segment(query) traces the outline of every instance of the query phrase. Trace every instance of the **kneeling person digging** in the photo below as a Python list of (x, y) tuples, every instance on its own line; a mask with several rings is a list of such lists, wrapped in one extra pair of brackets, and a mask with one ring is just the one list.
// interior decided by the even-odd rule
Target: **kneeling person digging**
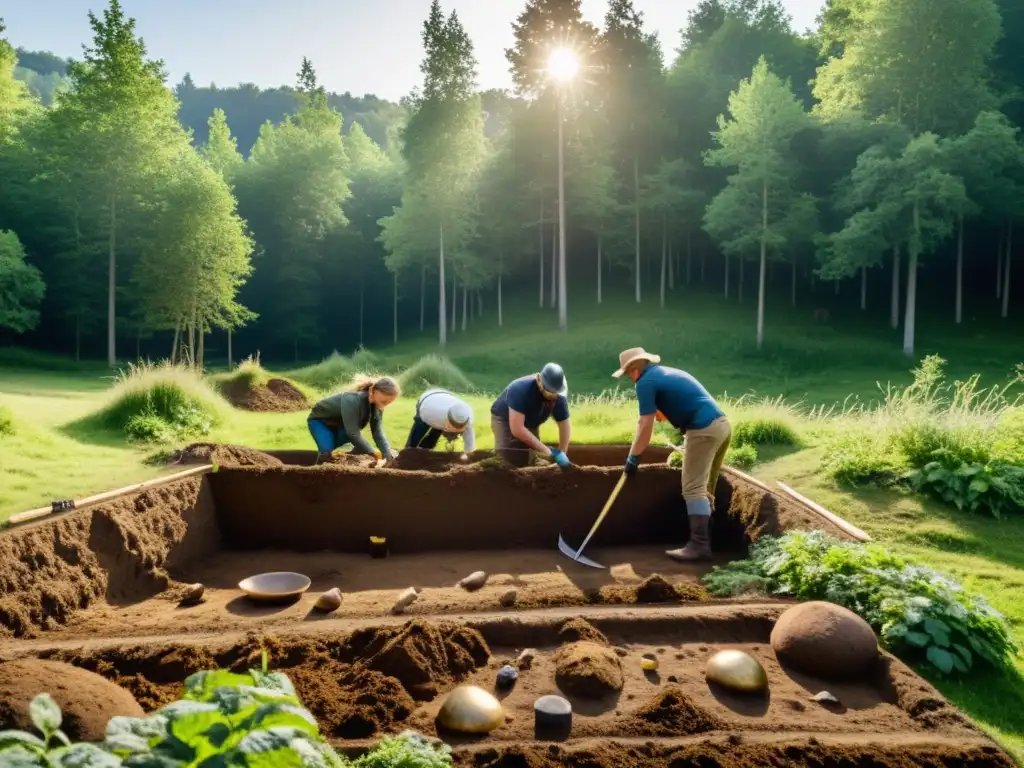
[(636, 433), (624, 471), (628, 477), (636, 473), (641, 456), (650, 443), (656, 418), (666, 420), (685, 435), (685, 452), (682, 471), (682, 485), (690, 531), (690, 541), (682, 548), (665, 552), (672, 558), (685, 562), (711, 559), (709, 526), (715, 489), (724, 458), (731, 440), (731, 426), (724, 413), (706, 389), (691, 375), (681, 370), (660, 365), (660, 357), (647, 352), (642, 348), (632, 348), (619, 355), (620, 368), (612, 374), (617, 378), (624, 374), (635, 383), (640, 415)]
[(463, 438), (463, 458), (475, 450), (475, 435), (473, 425), (473, 412), (468, 404), (451, 393), (442, 389), (432, 389), (425, 392), (418, 400), (411, 430), (407, 440), (406, 448), (433, 450), (442, 436), (451, 445), (459, 436)]

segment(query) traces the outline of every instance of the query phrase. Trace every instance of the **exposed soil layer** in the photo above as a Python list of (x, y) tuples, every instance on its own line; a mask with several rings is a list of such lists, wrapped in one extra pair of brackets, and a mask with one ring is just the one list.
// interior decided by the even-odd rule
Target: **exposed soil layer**
[(231, 405), (239, 409), (257, 412), (295, 412), (309, 409), (312, 405), (307, 398), (293, 383), (281, 378), (271, 378), (264, 382), (254, 383), (236, 377), (221, 387), (221, 392)]
[(263, 452), (241, 446), (207, 443), (193, 443), (172, 455), (172, 460), (176, 463), (187, 465), (194, 464), (214, 464), (225, 467), (271, 468), (280, 468), (284, 465), (280, 460)]
[(142, 717), (144, 712), (129, 691), (90, 671), (59, 662), (30, 659), (0, 663), (0, 730), (15, 729), (36, 732), (29, 712), (31, 702), (36, 695), (47, 692), (61, 708), (63, 717), (61, 728), (72, 740), (87, 741), (98, 741), (104, 738), (107, 722), (114, 716)]
[(24, 637), (65, 625), (74, 614), (92, 605), (118, 606), (132, 604), (159, 594), (171, 586), (170, 570), (184, 567), (222, 548), (210, 490), (202, 477), (189, 477), (0, 534), (0, 636)]
[[(435, 719), (447, 693), (460, 682), (493, 689), (497, 669), (515, 659), (526, 644), (535, 649), (532, 665), (521, 666), (516, 686), (501, 695), (506, 721), (485, 740), (445, 735), (455, 748), (456, 764), (466, 766), (652, 766), (880, 766), (940, 765), (1011, 766), (1009, 759), (976, 730), (928, 684), (895, 659), (884, 655), (864, 680), (839, 682), (795, 674), (778, 664), (767, 642), (772, 621), (754, 622), (741, 605), (733, 609), (651, 609), (613, 621), (588, 612), (571, 623), (542, 614), (525, 614), (514, 620), (486, 619), (474, 627), (415, 619), (400, 625), (274, 636), (254, 633), (230, 642), (195, 638), (95, 648), (36, 649), (39, 655), (93, 670), (130, 691), (145, 709), (152, 710), (176, 697), (187, 674), (215, 666), (240, 670), (259, 665), (261, 647), (268, 649), (271, 667), (287, 673), (324, 732), (342, 749), (358, 749), (361, 740), (411, 728), (435, 738)], [(703, 676), (704, 663), (714, 652), (729, 647), (744, 649), (765, 665), (771, 696), (740, 695), (709, 687)], [(565, 654), (574, 656), (608, 654), (620, 668), (621, 685), (566, 691), (558, 683)], [(533, 701), (554, 691), (567, 695), (573, 706), (572, 744), (541, 744), (534, 739)], [(827, 689), (840, 700), (840, 706), (821, 706), (810, 698)], [(651, 654), (659, 660), (657, 673), (643, 672), (640, 661)], [(608, 640), (561, 642), (583, 634)], [(574, 653), (587, 644), (587, 654)]]

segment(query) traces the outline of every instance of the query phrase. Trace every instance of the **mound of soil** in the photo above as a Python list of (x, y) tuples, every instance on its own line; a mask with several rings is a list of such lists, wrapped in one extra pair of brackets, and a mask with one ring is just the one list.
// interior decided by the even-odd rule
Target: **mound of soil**
[(260, 451), (240, 446), (209, 443), (192, 443), (172, 456), (175, 463), (184, 464), (214, 464), (225, 467), (270, 468), (279, 468), (284, 466), (280, 460)]
[(376, 467), (378, 461), (374, 455), (366, 454), (340, 453), (333, 453), (320, 459), (319, 465), (323, 465), (347, 467), (373, 468)]
[(53, 519), (0, 534), (0, 636), (25, 637), (66, 624), (75, 612), (101, 599), (115, 604), (142, 600), (163, 591), (170, 583), (168, 571), (219, 549), (220, 539), (211, 499), (200, 478), (190, 477), (88, 507)]
[(446, 473), (477, 464), (486, 460), (496, 459), (493, 451), (479, 450), (467, 454), (466, 460), (462, 460), (460, 451), (446, 451), (443, 438), (438, 450), (408, 449), (400, 451), (396, 459), (389, 463), (388, 468), (406, 471), (421, 471), (435, 473)]
[(251, 387), (248, 382), (238, 379), (230, 381), (221, 388), (222, 393), (231, 405), (239, 409), (256, 412), (278, 412), (287, 413), (308, 410), (312, 405), (304, 394), (291, 382), (280, 378), (271, 378), (265, 382)]
[(612, 604), (656, 604), (690, 602), (702, 602), (710, 599), (711, 595), (706, 589), (698, 584), (690, 583), (672, 584), (659, 574), (652, 574), (637, 585), (608, 585), (601, 587), (595, 598), (589, 602)]
[(771, 645), (780, 661), (801, 672), (826, 680), (847, 680), (861, 678), (879, 659), (878, 643), (874, 632), (864, 619), (844, 607), (823, 601), (812, 601), (788, 608), (779, 618), (771, 634)]
[(620, 659), (610, 647), (593, 642), (581, 641), (566, 645), (559, 649), (555, 657), (556, 670), (555, 679), (559, 689), (570, 695), (589, 698), (598, 698), (621, 691), (624, 684), (623, 672)]
[(558, 630), (558, 639), (560, 644), (567, 644), (583, 641), (608, 646), (608, 639), (596, 628), (584, 619), (580, 618), (572, 618), (564, 622)]
[(673, 683), (662, 689), (650, 700), (633, 713), (626, 729), (638, 736), (663, 736), (670, 737), (701, 733), (722, 728), (723, 724), (708, 712), (693, 703), (681, 686)]
[(63, 715), (62, 730), (74, 741), (100, 741), (104, 738), (107, 722), (114, 716), (142, 717), (144, 712), (131, 693), (98, 675), (70, 665), (57, 662), (33, 659), (0, 663), (0, 729), (18, 729), (36, 733), (29, 711), (32, 698), (41, 693), (48, 693), (61, 708)]

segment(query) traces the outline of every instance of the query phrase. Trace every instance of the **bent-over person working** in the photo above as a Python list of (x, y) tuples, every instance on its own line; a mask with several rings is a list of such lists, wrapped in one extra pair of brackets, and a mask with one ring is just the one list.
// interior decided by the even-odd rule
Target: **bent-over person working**
[[(497, 455), (515, 467), (529, 466), (535, 453), (548, 457), (564, 469), (571, 465), (566, 453), (571, 439), (570, 412), (567, 397), (567, 381), (561, 366), (548, 362), (539, 373), (525, 376), (512, 381), (493, 403), (491, 409), (491, 423)], [(538, 434), (540, 426), (553, 416), (558, 426), (559, 438), (558, 448), (550, 448), (540, 441)]]

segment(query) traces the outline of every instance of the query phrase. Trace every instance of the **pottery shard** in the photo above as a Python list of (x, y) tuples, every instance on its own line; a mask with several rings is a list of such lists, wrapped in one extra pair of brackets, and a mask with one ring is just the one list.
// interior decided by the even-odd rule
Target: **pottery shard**
[(823, 601), (813, 601), (797, 605), (787, 610), (779, 617), (771, 634), (771, 645), (780, 661), (795, 670), (825, 680), (846, 680), (862, 677), (877, 660), (879, 655), (877, 639), (871, 627), (859, 616), (844, 607)]
[(343, 599), (342, 593), (339, 588), (333, 588), (321, 594), (317, 600), (315, 606), (319, 611), (330, 612), (337, 610), (341, 606)]
[(483, 571), (475, 571), (460, 581), (457, 585), (468, 591), (475, 591), (483, 587), (486, 583), (489, 575)]
[(401, 613), (418, 598), (418, 593), (416, 589), (411, 587), (402, 592), (391, 609), (392, 613), (399, 614)]
[(563, 646), (556, 655), (556, 683), (566, 694), (584, 697), (597, 698), (622, 690), (624, 680), (620, 659), (610, 647), (589, 641), (580, 641)]
[(202, 602), (205, 591), (204, 585), (200, 583), (195, 583), (187, 586), (181, 591), (180, 605), (185, 606), (191, 606), (196, 605)]

